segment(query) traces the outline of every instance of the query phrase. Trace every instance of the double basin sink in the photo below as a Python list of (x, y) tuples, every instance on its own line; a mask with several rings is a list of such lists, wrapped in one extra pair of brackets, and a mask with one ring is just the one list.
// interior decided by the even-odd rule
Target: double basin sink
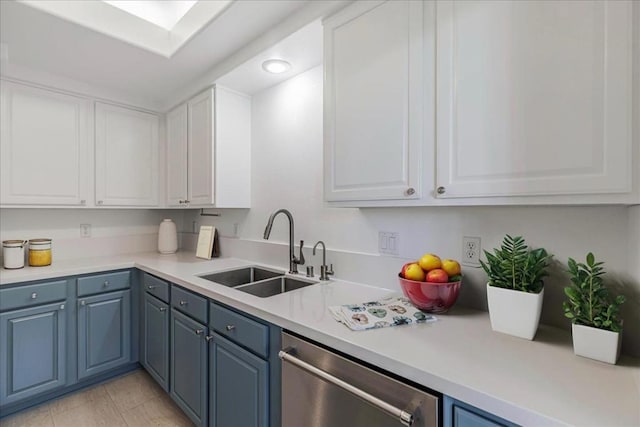
[(204, 279), (226, 286), (260, 297), (269, 297), (305, 287), (317, 283), (316, 281), (309, 281), (285, 276), (284, 272), (280, 271), (272, 270), (261, 267), (251, 266), (209, 274), (198, 276)]

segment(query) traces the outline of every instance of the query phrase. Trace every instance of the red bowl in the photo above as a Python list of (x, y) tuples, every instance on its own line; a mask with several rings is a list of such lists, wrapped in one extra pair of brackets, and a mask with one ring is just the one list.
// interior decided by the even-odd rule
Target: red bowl
[(420, 310), (432, 313), (443, 313), (449, 310), (453, 305), (457, 299), (462, 281), (444, 283), (426, 282), (416, 281), (405, 279), (399, 274), (398, 276), (404, 295)]

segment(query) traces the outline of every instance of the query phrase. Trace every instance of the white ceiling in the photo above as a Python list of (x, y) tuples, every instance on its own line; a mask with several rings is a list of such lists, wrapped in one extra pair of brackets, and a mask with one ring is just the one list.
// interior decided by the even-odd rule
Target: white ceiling
[(310, 0), (246, 0), (236, 1), (191, 40), (170, 59), (160, 56), (17, 2), (1, 0), (0, 5), (0, 41), (3, 45), (3, 55), (8, 54), (8, 65), (3, 67), (4, 73), (13, 64), (79, 81), (91, 85), (155, 101), (159, 104), (170, 94), (175, 93), (188, 82), (196, 79), (244, 46), (257, 39), (289, 16), (308, 4)]
[[(323, 55), (323, 34), (321, 22), (319, 20), (311, 23), (237, 67), (229, 73), (217, 79), (215, 82), (250, 95), (277, 84), (322, 63)], [(292, 67), (289, 71), (279, 74), (268, 73), (262, 69), (262, 63), (270, 59), (283, 59), (290, 63)]]

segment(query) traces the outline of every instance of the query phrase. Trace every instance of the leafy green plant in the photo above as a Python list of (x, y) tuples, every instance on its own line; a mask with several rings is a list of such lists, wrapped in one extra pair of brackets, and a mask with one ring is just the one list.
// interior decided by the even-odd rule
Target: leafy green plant
[(543, 278), (549, 275), (546, 270), (551, 257), (544, 248), (532, 249), (528, 248), (523, 237), (506, 235), (500, 249), (494, 249), (494, 255), (484, 250), (487, 262), (479, 261), (482, 267), (489, 277), (489, 285), (497, 287), (532, 293), (539, 293), (544, 287)]
[(625, 297), (620, 295), (612, 299), (602, 277), (605, 273), (602, 262), (596, 262), (593, 253), (588, 253), (586, 257), (586, 264), (578, 263), (570, 257), (568, 261), (569, 272), (571, 277), (572, 286), (565, 287), (564, 291), (569, 300), (562, 303), (566, 318), (571, 319), (572, 323), (603, 329), (615, 332), (620, 332), (622, 328), (622, 321), (619, 317), (619, 306), (625, 302)]

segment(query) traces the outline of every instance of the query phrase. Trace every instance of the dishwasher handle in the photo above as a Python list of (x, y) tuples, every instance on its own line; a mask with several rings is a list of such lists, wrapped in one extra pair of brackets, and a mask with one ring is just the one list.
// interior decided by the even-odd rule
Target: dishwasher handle
[(398, 418), (401, 423), (406, 426), (412, 426), (414, 418), (412, 414), (396, 407), (336, 377), (290, 354), (291, 348), (286, 348), (278, 353), (279, 358), (296, 366), (358, 397), (380, 409), (394, 417)]

